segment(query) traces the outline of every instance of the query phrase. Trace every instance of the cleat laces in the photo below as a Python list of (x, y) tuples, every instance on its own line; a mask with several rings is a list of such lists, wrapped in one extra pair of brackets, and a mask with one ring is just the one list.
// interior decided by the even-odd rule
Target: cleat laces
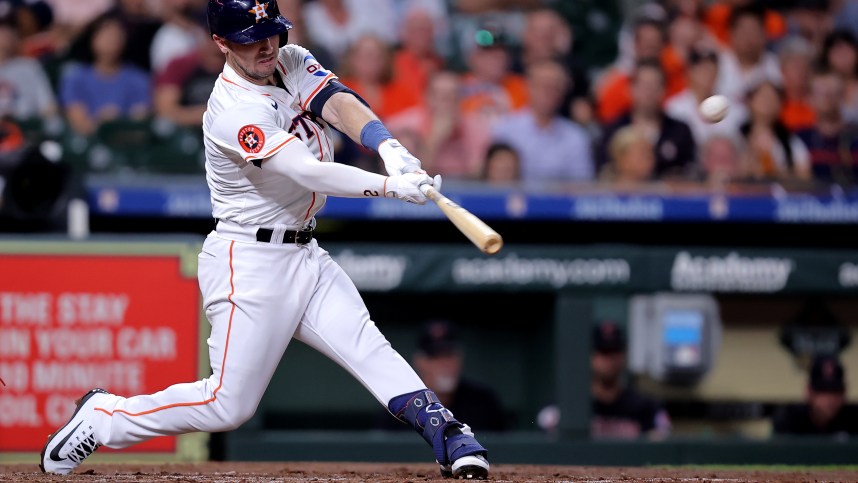
[(99, 448), (102, 445), (96, 442), (94, 433), (89, 435), (89, 436), (78, 443), (67, 456), (69, 460), (73, 461), (74, 463), (79, 464), (86, 458)]

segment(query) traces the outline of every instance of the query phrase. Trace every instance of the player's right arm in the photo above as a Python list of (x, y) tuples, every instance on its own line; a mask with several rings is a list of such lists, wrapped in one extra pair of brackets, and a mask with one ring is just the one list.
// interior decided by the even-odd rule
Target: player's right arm
[(373, 197), (377, 196), (396, 197), (413, 203), (424, 204), (427, 200), (420, 190), (419, 185), (427, 183), (432, 184), (432, 179), (424, 173), (411, 173), (388, 177), (369, 172), (355, 167), (334, 163), (320, 163), (303, 142), (291, 142), (273, 156), (260, 161), (257, 165), (262, 169), (285, 176), (310, 190), (332, 196), (347, 197)]
[(346, 165), (320, 162), (303, 142), (277, 125), (271, 106), (264, 102), (244, 102), (234, 109), (230, 109), (220, 114), (205, 134), (232, 159), (241, 158), (240, 164), (252, 163), (258, 169), (287, 177), (308, 190), (332, 196), (353, 198), (387, 196), (421, 204), (426, 203), (426, 198), (418, 188), (419, 184), (432, 184), (433, 180), (424, 174), (412, 174), (387, 177)]

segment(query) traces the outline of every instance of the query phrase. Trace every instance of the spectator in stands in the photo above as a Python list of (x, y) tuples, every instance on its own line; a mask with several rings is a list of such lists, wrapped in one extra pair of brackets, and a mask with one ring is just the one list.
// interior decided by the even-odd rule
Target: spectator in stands
[(811, 45), (801, 37), (789, 37), (780, 44), (779, 54), (785, 99), (780, 118), (789, 131), (794, 133), (812, 127), (815, 121), (814, 111), (809, 99), (809, 90), (811, 69), (813, 60), (813, 53)]
[(508, 185), (520, 181), (521, 177), (520, 159), (518, 154), (512, 146), (502, 143), (494, 143), (488, 147), (485, 159), (483, 163), (483, 171), (481, 179), (489, 184), (496, 185)]
[(641, 62), (634, 71), (632, 81), (632, 89), (633, 103), (631, 112), (623, 116), (606, 128), (599, 154), (599, 167), (603, 166), (608, 160), (609, 151), (608, 145), (615, 132), (627, 125), (633, 125), (647, 136), (653, 144), (656, 162), (655, 173), (657, 177), (686, 177), (694, 166), (696, 159), (696, 146), (693, 135), (688, 125), (666, 114), (661, 107), (665, 92), (665, 78), (659, 62), (651, 60)]
[(515, 111), (525, 106), (527, 102), (527, 85), (523, 77), (511, 71), (511, 58), (509, 50), (509, 38), (504, 32), (496, 30), (484, 29), (478, 31), (474, 39), (476, 47), (472, 49), (468, 57), (468, 71), (463, 78), (463, 98), (462, 105), (463, 111), (479, 115), (487, 124), (492, 125), (501, 116)]
[(830, 0), (793, 0), (785, 5), (783, 9), (786, 19), (786, 32), (787, 36), (799, 37), (808, 42), (814, 52), (820, 52), (824, 40), (831, 28), (832, 19), (828, 10), (831, 2)]
[(416, 134), (419, 140), (416, 146), (407, 146), (422, 162), (423, 168), (429, 172), (438, 173), (449, 179), (477, 179), (482, 171), (482, 160), (490, 139), (490, 132), (487, 126), (473, 114), (462, 113), (460, 108), (461, 96), (461, 83), (457, 74), (449, 71), (442, 71), (431, 76), (423, 104), (391, 117), (386, 124), (391, 132), (401, 140), (400, 133), (409, 132)]
[(700, 149), (700, 164), (702, 181), (711, 187), (716, 188), (722, 187), (729, 182), (741, 180), (743, 173), (741, 149), (735, 136), (717, 134), (708, 138), (702, 145)]
[(858, 435), (858, 406), (846, 404), (846, 387), (843, 366), (837, 358), (832, 356), (816, 356), (811, 364), (805, 404), (791, 405), (781, 408), (776, 414), (773, 421), (774, 433), (784, 435), (823, 436), (845, 437)]
[(165, 4), (165, 22), (158, 30), (153, 39), (151, 46), (151, 70), (156, 74), (160, 73), (172, 60), (186, 55), (196, 50), (204, 42), (210, 42), (209, 33), (203, 28), (205, 16), (206, 0), (171, 0)]
[(414, 89), (417, 96), (422, 96), (426, 89), (431, 76), (444, 67), (444, 60), (435, 49), (434, 20), (430, 13), (421, 7), (412, 7), (404, 18), (399, 37), (399, 48), (394, 55), (393, 62), (393, 75), (396, 80), (410, 86)]
[(58, 110), (54, 94), (47, 76), (41, 66), (36, 60), (24, 57), (18, 55), (19, 40), (17, 32), (10, 24), (0, 23), (0, 117), (7, 116), (20, 120), (42, 119), (54, 117), (58, 114)]
[(573, 97), (580, 97), (587, 96), (590, 89), (588, 73), (585, 66), (572, 52), (574, 35), (570, 27), (566, 22), (555, 10), (548, 8), (541, 8), (527, 13), (525, 20), (525, 26), (522, 36), (521, 50), (514, 68), (516, 72), (525, 72), (528, 67), (544, 61), (554, 60), (559, 62), (566, 67), (572, 77), (572, 87), (569, 94)]
[(518, 71), (524, 72), (530, 66), (543, 61), (554, 60), (563, 63), (571, 59), (571, 54), (573, 43), (573, 34), (571, 28), (555, 10), (548, 8), (541, 8), (526, 14), (525, 25), (522, 35), (521, 51), (518, 60), (520, 64)]
[(341, 81), (355, 91), (369, 103), (373, 110), (382, 120), (386, 120), (392, 116), (419, 104), (420, 99), (416, 91), (403, 80), (394, 79), (392, 69), (392, 53), (390, 47), (379, 37), (369, 34), (360, 37), (350, 46), (341, 69)]
[(107, 13), (118, 17), (123, 23), (125, 28), (126, 44), (126, 60), (146, 72), (151, 72), (150, 55), (150, 48), (154, 37), (162, 23), (155, 13), (155, 3), (144, 0), (116, 0), (114, 7)]
[(733, 8), (730, 17), (730, 45), (721, 52), (719, 64), (719, 75), (715, 91), (726, 96), (735, 102), (740, 102), (746, 95), (750, 87), (756, 85), (765, 80), (780, 84), (781, 80), (780, 68), (777, 57), (773, 53), (766, 51), (765, 13), (762, 9), (752, 7)]
[(451, 14), (450, 20), (453, 33), (453, 51), (451, 55), (453, 63), (460, 61), (467, 63), (472, 50), (477, 47), (473, 41), (476, 35), (482, 30), (489, 30), (495, 32), (503, 32), (509, 45), (519, 44), (523, 31), (525, 11), (545, 6), (545, 0), (448, 0)]
[[(754, 8), (754, 4), (759, 0), (718, 0), (710, 4), (705, 13), (705, 23), (722, 45), (729, 46), (731, 42), (732, 18), (736, 10), (750, 7)], [(764, 9), (762, 13), (765, 37), (770, 41), (777, 40), (786, 33), (786, 21), (781, 14), (774, 10)]]
[(591, 94), (586, 96), (574, 97), (569, 101), (568, 108), (568, 113), (565, 115), (584, 128), (590, 138), (591, 144), (595, 152), (598, 141), (602, 138), (603, 130), (603, 126), (599, 121), (597, 114), (596, 102)]
[(215, 42), (209, 40), (202, 43), (195, 51), (171, 61), (154, 81), (154, 104), (156, 116), (181, 126), (200, 128), (202, 124), (202, 115), (206, 111), (208, 99), (215, 83), (223, 69), (225, 60)]
[(852, 0), (842, 0), (832, 2), (832, 13), (833, 29), (838, 31), (843, 30), (850, 31), (853, 36), (858, 38), (858, 1)]
[(394, 17), (394, 22), (390, 27), (401, 36), (406, 22), (409, 16), (416, 11), (421, 11), (430, 17), (434, 38), (434, 51), (444, 56), (450, 55), (450, 15), (446, 0), (385, 0), (390, 3)]
[(642, 184), (652, 180), (656, 163), (652, 144), (649, 139), (639, 128), (629, 125), (618, 130), (612, 137), (609, 143), (609, 150), (610, 160), (600, 171), (600, 180), (611, 183), (613, 189), (637, 188)]
[(826, 38), (821, 55), (821, 63), (823, 68), (832, 70), (844, 79), (845, 94), (841, 101), (845, 122), (858, 125), (858, 41), (850, 31), (840, 30), (832, 33)]
[[(10, 120), (0, 117), (0, 157), (7, 154), (17, 152), (23, 148), (26, 144), (24, 136), (21, 130), (16, 123)], [(0, 159), (0, 164), (4, 161), (1, 157)]]
[(16, 28), (19, 39), (19, 54), (26, 57), (41, 58), (52, 56), (65, 47), (66, 42), (58, 37), (52, 28), (54, 20), (54, 11), (48, 3), (42, 0), (29, 0), (25, 2), (9, 0), (2, 0), (0, 4), (0, 22), (11, 22)]
[(858, 182), (858, 126), (846, 124), (841, 104), (846, 92), (843, 78), (833, 71), (824, 70), (814, 74), (811, 83), (811, 99), (815, 112), (816, 123), (810, 128), (798, 133), (810, 152), (810, 160), (814, 178), (824, 181), (851, 185)]
[(521, 157), (521, 167), (522, 179), (527, 182), (570, 181), (590, 181), (595, 177), (589, 136), (583, 128), (558, 114), (569, 87), (569, 76), (561, 65), (550, 60), (533, 66), (528, 70), (527, 77), (529, 101), (528, 108), (500, 119), (494, 127), (494, 141), (506, 143), (514, 147)]
[(390, 3), (384, 0), (318, 0), (313, 2), (306, 3), (303, 7), (304, 22), (306, 26), (306, 33), (314, 44), (322, 47), (336, 58), (341, 58), (360, 39), (368, 35), (373, 35), (385, 44), (391, 44), (396, 41), (397, 31), (393, 28), (394, 14)]
[(699, 146), (706, 142), (709, 137), (716, 135), (728, 135), (737, 136), (741, 125), (744, 121), (747, 114), (743, 104), (737, 103), (731, 105), (726, 117), (718, 123), (711, 123), (702, 118), (699, 108), (701, 101), (714, 94), (715, 81), (718, 74), (718, 54), (714, 51), (703, 48), (695, 48), (689, 52), (688, 61), (688, 88), (680, 93), (670, 98), (665, 105), (665, 113), (669, 116), (687, 124), (691, 130), (696, 144)]
[(81, 33), (91, 22), (111, 8), (116, 0), (88, 0), (84, 1), (76, 0), (48, 0), (54, 14), (54, 29), (57, 35), (62, 41), (62, 45), (66, 45), (70, 43), (72, 39)]
[(61, 99), (67, 118), (72, 129), (79, 134), (87, 136), (93, 134), (102, 122), (118, 118), (144, 119), (151, 111), (150, 83), (148, 75), (139, 69), (124, 62), (123, 56), (127, 40), (124, 23), (114, 15), (106, 15), (96, 20), (91, 26), (86, 36), (89, 40), (90, 49), (88, 61), (82, 64), (70, 66), (64, 74), (60, 83)]
[(704, 23), (705, 5), (703, 0), (667, 0), (668, 26), (668, 46), (675, 51), (678, 58), (687, 60), (692, 50), (696, 48), (718, 51), (719, 45), (718, 41)]
[(587, 103), (590, 90), (590, 82), (588, 73), (586, 68), (572, 52), (574, 34), (570, 27), (563, 18), (554, 10), (550, 8), (541, 8), (527, 13), (522, 38), (521, 50), (514, 63), (513, 70), (517, 72), (525, 72), (527, 67), (541, 62), (554, 60), (564, 65), (571, 76), (571, 87), (564, 105), (570, 106), (570, 113), (576, 109), (576, 104)]
[(740, 129), (747, 148), (744, 153), (749, 177), (756, 179), (809, 180), (811, 175), (809, 153), (803, 142), (795, 135), (790, 133), (779, 118), (783, 103), (783, 91), (770, 81), (763, 81), (752, 88), (748, 94), (749, 119)]
[(617, 57), (617, 36), (622, 24), (621, 2), (609, 1), (563, 2), (554, 2), (553, 6), (568, 23), (574, 34), (573, 53), (584, 64), (593, 68), (600, 68), (613, 60)]
[(632, 93), (631, 80), (636, 63), (654, 61), (659, 62), (666, 77), (665, 89), (668, 96), (673, 95), (684, 89), (685, 77), (683, 62), (674, 52), (666, 49), (666, 25), (660, 20), (642, 16), (634, 25), (633, 36), (633, 50), (631, 58), (621, 57), (612, 69), (597, 82), (596, 95), (599, 117), (603, 123), (609, 124), (628, 114), (632, 104)]
[(341, 59), (336, 58), (323, 47), (315, 44), (309, 36), (307, 27), (305, 23), (304, 8), (305, 0), (278, 0), (281, 12), (293, 23), (293, 27), (288, 33), (289, 43), (299, 45), (309, 50), (319, 62), (319, 64), (333, 71), (338, 71), (339, 62)]
[[(465, 353), (455, 325), (445, 320), (432, 320), (425, 325), (419, 337), (416, 351), (413, 356), (413, 366), (428, 388), (435, 392), (441, 403), (451, 411), (457, 419), (466, 420), (475, 432), (496, 431), (503, 431), (507, 426), (503, 408), (500, 399), (494, 390), (462, 376)], [(385, 412), (378, 423), (382, 429), (411, 429)]]

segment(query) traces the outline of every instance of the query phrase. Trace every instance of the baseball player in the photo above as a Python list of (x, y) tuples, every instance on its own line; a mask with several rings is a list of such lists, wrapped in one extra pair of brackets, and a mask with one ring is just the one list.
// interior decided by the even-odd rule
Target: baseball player
[[(125, 398), (95, 388), (80, 399), (70, 420), (50, 437), (42, 452), (40, 465), (43, 472), (68, 474), (99, 447), (124, 448), (156, 436), (181, 434), (196, 431), (217, 432), (235, 429), (252, 416), (290, 340), (294, 337), (331, 358), (357, 378), (396, 418), (412, 426), (432, 447), (443, 476), (474, 479), (488, 476), (487, 450), (479, 444), (468, 426), (456, 420), (377, 329), (352, 281), (313, 238), (314, 218), (328, 196), (355, 197), (393, 197), (419, 204), (427, 202), (420, 188), (423, 184), (440, 188), (441, 178), (427, 176), (416, 159), (392, 137), (360, 97), (336, 80), (305, 48), (285, 43), (291, 23), (280, 14), (276, 0), (209, 0), (208, 19), (212, 37), (226, 57), (226, 65), (213, 90), (203, 119), (207, 177), (217, 227), (206, 239), (199, 257), (199, 282), (211, 333), (208, 341), (212, 376), (197, 382), (171, 386), (158, 393)], [(389, 177), (333, 163), (332, 127), (380, 153)]]

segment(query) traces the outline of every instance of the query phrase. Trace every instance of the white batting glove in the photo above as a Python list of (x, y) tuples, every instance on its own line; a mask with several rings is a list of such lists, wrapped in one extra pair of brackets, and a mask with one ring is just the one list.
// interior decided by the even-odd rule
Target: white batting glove
[(441, 175), (435, 175), (433, 179), (433, 183), (432, 185), (435, 190), (439, 192), (441, 191), (442, 180)]
[(382, 159), (388, 175), (393, 176), (414, 172), (421, 173), (425, 173), (422, 169), (420, 160), (413, 155), (395, 139), (390, 139), (381, 143), (378, 148), (378, 152)]
[(405, 201), (421, 205), (425, 204), (427, 199), (420, 189), (420, 186), (427, 184), (431, 186), (434, 185), (435, 180), (424, 173), (404, 173), (406, 174), (392, 176), (388, 177), (385, 186), (385, 196), (398, 198)]

